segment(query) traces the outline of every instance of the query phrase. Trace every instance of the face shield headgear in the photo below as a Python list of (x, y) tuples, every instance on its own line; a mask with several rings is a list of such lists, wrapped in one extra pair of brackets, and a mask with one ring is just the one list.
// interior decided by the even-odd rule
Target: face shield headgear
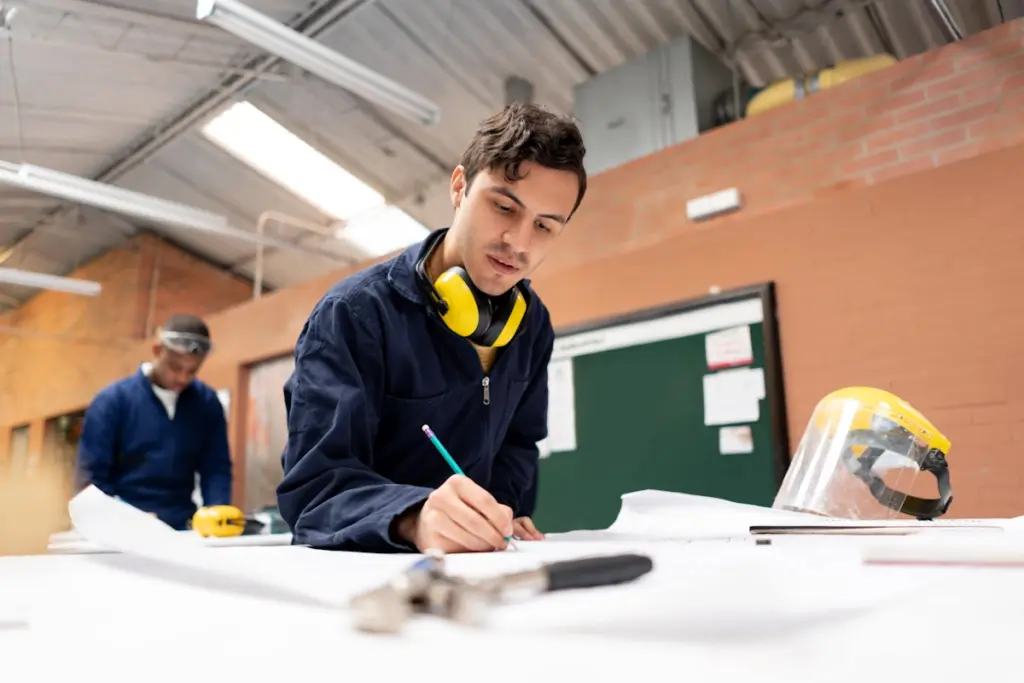
[[(905, 515), (919, 519), (933, 519), (946, 513), (953, 500), (947, 458), (951, 442), (914, 408), (889, 392), (865, 387), (852, 387), (829, 394), (816, 407), (773, 504), (775, 508), (849, 519), (885, 519)], [(935, 499), (909, 494), (922, 479), (921, 472), (935, 476), (938, 492)]]

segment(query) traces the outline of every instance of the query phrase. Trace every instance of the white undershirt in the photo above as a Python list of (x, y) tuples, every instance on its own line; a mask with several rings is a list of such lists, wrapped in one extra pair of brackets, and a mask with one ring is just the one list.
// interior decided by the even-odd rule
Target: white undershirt
[[(175, 413), (177, 400), (179, 395), (178, 392), (160, 387), (151, 381), (151, 386), (154, 392), (164, 406), (168, 414), (169, 418), (173, 420)], [(152, 363), (146, 362), (141, 365), (141, 370), (147, 378), (151, 378), (152, 368)]]

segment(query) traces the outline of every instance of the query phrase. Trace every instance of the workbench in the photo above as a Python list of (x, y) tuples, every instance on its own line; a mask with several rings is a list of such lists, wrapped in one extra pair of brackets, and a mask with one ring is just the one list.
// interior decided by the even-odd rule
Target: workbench
[[(1019, 679), (1019, 641), (1024, 629), (1024, 568), (866, 566), (860, 561), (865, 544), (900, 543), (902, 538), (829, 535), (772, 536), (760, 541), (748, 534), (682, 536), (677, 525), (666, 523), (660, 539), (654, 517), (639, 525), (553, 535), (544, 541), (519, 544), (519, 551), (449, 556), (450, 570), (471, 577), (535, 566), (541, 562), (589, 555), (640, 551), (654, 558), (655, 571), (633, 584), (547, 595), (493, 608), (484, 626), (470, 628), (429, 616), (416, 617), (399, 635), (383, 636), (355, 632), (341, 606), (353, 594), (379, 584), (407, 567), (417, 556), (318, 551), (294, 546), (217, 547), (210, 556), (252, 569), (252, 576), (286, 578), (323, 602), (310, 605), (249, 582), (245, 575), (232, 580), (117, 552), (0, 558), (0, 610), (7, 609), (8, 626), (0, 626), (0, 670), (3, 680), (53, 682), (95, 676), (105, 681), (364, 681), (594, 681), (764, 681), (826, 683), (937, 677), (946, 682), (971, 675)], [(1008, 530), (1005, 542), (1022, 544), (1020, 533)]]

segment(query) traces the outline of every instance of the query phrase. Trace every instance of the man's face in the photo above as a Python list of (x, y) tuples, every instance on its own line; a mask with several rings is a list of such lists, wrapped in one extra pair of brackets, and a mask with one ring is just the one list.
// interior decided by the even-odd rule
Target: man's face
[(464, 266), (477, 287), (491, 296), (503, 294), (532, 273), (543, 261), (558, 235), (562, 232), (576, 203), (579, 188), (578, 177), (572, 172), (551, 169), (531, 162), (524, 162), (520, 168), (521, 180), (510, 183), (504, 177), (504, 169), (481, 170), (468, 188), (461, 165), (452, 175), (451, 192), (455, 213), (449, 235), (453, 238)]
[(159, 344), (154, 346), (155, 359), (153, 364), (152, 379), (161, 387), (180, 392), (194, 379), (206, 357), (198, 354), (185, 354), (173, 351)]

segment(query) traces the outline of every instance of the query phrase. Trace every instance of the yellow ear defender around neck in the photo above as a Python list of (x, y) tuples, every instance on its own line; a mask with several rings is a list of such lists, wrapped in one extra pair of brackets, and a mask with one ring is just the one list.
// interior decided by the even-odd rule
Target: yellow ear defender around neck
[(444, 323), (450, 330), (479, 346), (490, 347), (501, 347), (507, 345), (521, 328), (528, 306), (528, 296), (521, 285), (517, 284), (504, 294), (496, 297), (491, 297), (478, 289), (464, 268), (456, 266), (445, 271), (432, 283), (426, 274), (426, 263), (443, 239), (447, 231), (442, 231), (427, 245), (415, 266), (417, 280)]

